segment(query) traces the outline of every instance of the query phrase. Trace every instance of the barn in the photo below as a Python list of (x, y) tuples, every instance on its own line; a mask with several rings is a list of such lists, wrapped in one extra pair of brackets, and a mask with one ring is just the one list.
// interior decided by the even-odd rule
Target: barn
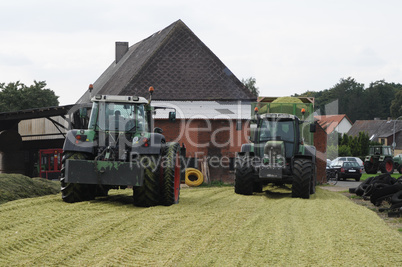
[[(80, 119), (74, 118), (78, 107), (90, 106), (90, 99), (97, 94), (148, 96), (148, 89), (151, 85), (156, 89), (152, 96), (152, 105), (176, 109), (177, 118), (175, 122), (169, 122), (167, 111), (158, 110), (155, 116), (155, 126), (162, 129), (167, 141), (175, 141), (186, 146), (186, 167), (196, 167), (211, 179), (226, 182), (234, 182), (234, 163), (235, 153), (240, 151), (241, 145), (248, 142), (249, 120), (251, 116), (251, 103), (258, 100), (230, 70), (182, 21), (178, 20), (167, 27), (130, 46), (127, 42), (115, 42), (115, 59), (92, 85), (79, 99), (75, 105), (62, 106), (0, 114), (3, 130), (13, 131), (13, 135), (0, 136), (0, 152), (2, 148), (1, 143), (7, 144), (11, 137), (17, 145), (13, 151), (2, 151), (0, 157), (0, 165), (6, 171), (20, 172), (32, 176), (38, 149), (53, 148), (61, 148), (67, 128), (81, 128)], [(322, 146), (320, 156), (325, 157), (325, 145), (326, 135), (317, 135)], [(323, 182), (325, 170), (319, 166), (319, 180)], [(11, 167), (10, 163), (15, 157), (19, 158), (17, 166)], [(264, 97), (264, 101), (271, 101)]]

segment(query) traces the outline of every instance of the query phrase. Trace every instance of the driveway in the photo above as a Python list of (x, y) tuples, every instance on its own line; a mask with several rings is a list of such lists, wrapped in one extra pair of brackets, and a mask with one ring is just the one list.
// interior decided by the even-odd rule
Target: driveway
[(359, 182), (358, 182), (350, 180), (345, 180), (347, 181), (338, 181), (336, 185), (332, 186), (325, 186), (321, 187), (321, 188), (332, 191), (348, 191), (350, 187), (351, 188), (354, 188), (361, 184), (360, 180)]

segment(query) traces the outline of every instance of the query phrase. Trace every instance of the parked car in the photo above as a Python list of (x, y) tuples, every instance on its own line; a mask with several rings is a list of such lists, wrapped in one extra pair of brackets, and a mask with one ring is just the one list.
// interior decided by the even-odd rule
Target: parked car
[(336, 177), (338, 181), (339, 180), (345, 180), (348, 178), (353, 178), (357, 181), (361, 181), (360, 180), (362, 173), (362, 167), (355, 161), (339, 161), (336, 164), (332, 163), (328, 171), (330, 177)]
[(362, 169), (364, 169), (364, 164), (362, 160), (360, 158), (356, 157), (338, 157), (331, 161), (331, 166), (336, 165), (342, 165), (342, 163), (346, 161), (351, 162), (357, 162)]

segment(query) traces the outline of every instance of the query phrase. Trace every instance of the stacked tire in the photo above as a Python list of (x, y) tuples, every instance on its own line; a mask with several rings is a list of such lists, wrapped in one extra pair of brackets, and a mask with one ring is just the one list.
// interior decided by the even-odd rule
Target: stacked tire
[(381, 210), (389, 210), (389, 215), (397, 213), (400, 217), (402, 210), (402, 176), (397, 179), (390, 176), (391, 175), (388, 173), (374, 177), (370, 177), (363, 182), (356, 188), (350, 188), (348, 191), (362, 197), (366, 200), (370, 200), (370, 202), (376, 206), (380, 206), (385, 203), (389, 203), (389, 208), (383, 209)]

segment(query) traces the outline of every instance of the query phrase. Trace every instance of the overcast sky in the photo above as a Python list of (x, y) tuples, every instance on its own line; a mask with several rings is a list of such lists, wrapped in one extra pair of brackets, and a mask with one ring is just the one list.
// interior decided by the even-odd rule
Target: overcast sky
[(287, 96), (309, 90), (316, 91), (331, 88), (342, 78), (352, 77), (368, 87), (371, 82), (383, 79), (388, 82), (402, 83), (402, 42), (401, 25), (402, 0), (292, 0), (204, 1), (176, 0), (169, 1), (89, 0), (52, 1), (38, 0), (1, 0), (0, 5), (0, 83), (20, 81), (28, 85), (33, 84), (33, 80), (46, 81), (50, 89), (54, 90), (62, 105), (74, 103), (114, 60), (115, 41), (128, 41), (130, 46), (180, 19), (202, 40), (239, 79), (255, 77), (262, 96)]

